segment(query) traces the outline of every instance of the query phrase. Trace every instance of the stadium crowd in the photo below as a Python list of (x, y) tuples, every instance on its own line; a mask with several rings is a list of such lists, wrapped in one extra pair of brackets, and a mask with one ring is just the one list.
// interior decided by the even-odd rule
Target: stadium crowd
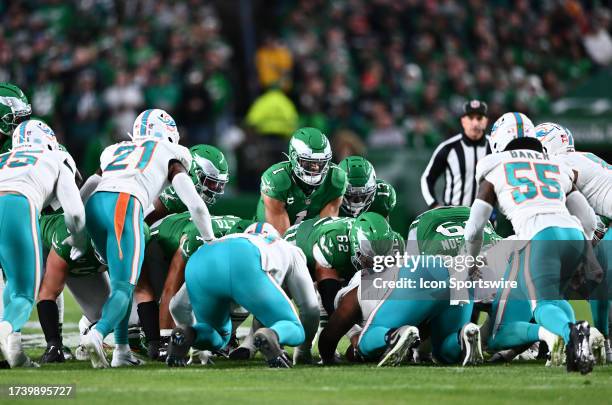
[[(546, 114), (554, 101), (594, 69), (595, 63), (584, 48), (585, 24), (603, 14), (601, 1), (516, 1), (448, 0), (432, 1), (410, 0), (302, 0), (266, 4), (274, 18), (257, 26), (259, 46), (253, 57), (262, 93), (268, 86), (278, 86), (288, 94), (300, 115), (296, 126), (312, 125), (331, 135), (342, 129), (350, 129), (370, 147), (433, 147), (442, 139), (456, 132), (458, 111), (467, 99), (477, 98), (488, 102), (492, 120), (508, 109), (534, 114)], [(86, 1), (32, 0), (3, 3), (0, 7), (0, 81), (12, 81), (24, 88), (32, 102), (34, 114), (50, 123), (70, 147), (84, 171), (90, 173), (87, 156), (95, 156), (110, 140), (124, 139), (138, 111), (149, 106), (159, 106), (175, 116), (188, 144), (221, 140), (233, 124), (240, 126), (247, 111), (238, 111), (238, 100), (248, 94), (238, 90), (237, 44), (231, 44), (222, 33), (222, 23), (212, 3), (199, 1)], [(610, 18), (603, 18), (604, 28), (610, 29)]]

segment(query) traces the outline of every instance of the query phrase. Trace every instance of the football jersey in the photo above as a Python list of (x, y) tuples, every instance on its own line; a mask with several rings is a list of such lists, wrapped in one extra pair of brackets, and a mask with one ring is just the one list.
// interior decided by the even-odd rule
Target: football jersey
[(306, 268), (306, 260), (302, 250), (281, 238), (256, 234), (237, 233), (225, 236), (210, 243), (216, 243), (223, 240), (231, 238), (243, 238), (248, 240), (259, 250), (261, 259), (261, 266), (263, 270), (267, 272), (282, 286), (286, 276), (295, 269), (301, 267)]
[(55, 200), (55, 193), (57, 181), (62, 165), (66, 166), (74, 176), (76, 172), (76, 166), (74, 161), (68, 153), (60, 150), (33, 149), (24, 149), (20, 148), (0, 155), (0, 191), (15, 191), (26, 197), (35, 207), (39, 213), (52, 201)]
[[(187, 258), (191, 256), (203, 242), (203, 239), (194, 223), (193, 223), (189, 212), (184, 212), (179, 214), (172, 214), (167, 216), (153, 224), (151, 228), (151, 237), (158, 242), (162, 251), (166, 257), (171, 258), (180, 247), (184, 257)], [(215, 238), (220, 238), (224, 236), (233, 228), (236, 223), (243, 221), (239, 217), (229, 215), (225, 216), (211, 216), (211, 224)]]
[[(313, 188), (311, 193), (307, 194), (304, 190), (310, 186), (301, 186), (292, 174), (291, 165), (287, 160), (273, 165), (262, 174), (260, 190), (262, 194), (283, 202), (289, 217), (290, 225), (297, 224), (304, 220), (316, 217), (327, 204), (344, 195), (348, 183), (345, 171), (331, 163), (325, 178), (321, 184)], [(265, 221), (265, 205), (261, 196), (257, 208), (256, 217), (257, 221)]]
[(100, 158), (100, 166), (103, 172), (101, 180), (96, 191), (122, 192), (130, 194), (137, 198), (143, 207), (149, 207), (164, 189), (171, 184), (168, 180), (168, 165), (171, 160), (177, 160), (186, 168), (190, 167), (192, 158), (188, 149), (183, 146), (164, 141), (148, 140), (140, 140), (138, 141), (127, 141), (111, 145), (104, 150)]
[[(396, 203), (396, 192), (392, 185), (380, 179), (376, 181), (376, 193), (373, 201), (368, 208), (364, 212), (372, 212), (377, 213), (388, 219), (391, 212), (395, 207)], [(341, 206), (339, 215), (342, 217), (352, 217), (351, 213), (345, 210), (343, 206)]]
[(571, 168), (576, 174), (575, 181), (576, 187), (580, 190), (596, 213), (607, 217), (612, 216), (612, 166), (602, 159), (591, 153), (573, 152), (566, 153), (555, 156), (555, 160), (559, 160)]
[(545, 154), (530, 150), (513, 150), (489, 155), (479, 161), (476, 168), (476, 179), (479, 184), (484, 178), (494, 186), (498, 205), (501, 211), (511, 222), (518, 238), (522, 240), (530, 240), (536, 233), (545, 228), (553, 226), (582, 229), (581, 225), (577, 218), (570, 215), (566, 205), (566, 194), (572, 189), (573, 173), (570, 168), (561, 162), (550, 158)]
[(45, 249), (50, 251), (52, 248), (68, 265), (68, 271), (71, 276), (84, 276), (106, 270), (106, 267), (101, 264), (96, 258), (91, 244), (87, 244), (87, 249), (83, 255), (75, 261), (70, 258), (70, 254), (72, 246), (66, 243), (66, 239), (70, 234), (65, 224), (65, 219), (63, 214), (51, 214), (49, 215), (43, 215), (40, 219), (41, 238)]
[[(412, 223), (409, 230), (409, 243), (416, 243), (411, 241), (416, 241), (419, 253), (427, 255), (445, 255), (456, 256), (464, 240), (464, 228), (470, 214), (470, 207), (458, 206), (452, 207), (441, 207), (432, 209), (425, 212), (418, 216)], [(488, 221), (484, 229), (484, 244), (487, 245), (502, 238), (496, 234), (491, 224)]]

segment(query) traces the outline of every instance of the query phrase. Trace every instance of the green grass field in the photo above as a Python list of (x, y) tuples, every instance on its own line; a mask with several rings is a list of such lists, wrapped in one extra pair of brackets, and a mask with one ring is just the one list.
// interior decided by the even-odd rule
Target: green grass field
[[(571, 403), (609, 403), (612, 396), (612, 366), (597, 367), (591, 375), (567, 374), (564, 369), (545, 368), (542, 362), (522, 363), (467, 368), (432, 366), (408, 366), (392, 369), (379, 369), (369, 365), (349, 365), (325, 368), (317, 366), (303, 366), (288, 370), (268, 369), (261, 358), (248, 362), (230, 362), (222, 359), (210, 366), (194, 366), (184, 369), (170, 369), (160, 363), (151, 363), (139, 368), (123, 369), (92, 370), (89, 363), (72, 361), (59, 365), (44, 365), (39, 369), (0, 370), (0, 384), (76, 384), (76, 398), (63, 401), (93, 404), (118, 404), (123, 403), (157, 405), (179, 403), (241, 403), (245, 402), (286, 403), (385, 403), (389, 402), (438, 403), (548, 403), (552, 401)], [(68, 294), (66, 300), (66, 322), (76, 322), (79, 316), (78, 309)], [(27, 349), (32, 358), (37, 358), (43, 353), (41, 347)], [(0, 403), (17, 403), (5, 396)], [(48, 399), (32, 400), (26, 402), (49, 403)], [(576, 312), (584, 314), (585, 306), (578, 306)], [(24, 333), (41, 334), (40, 330), (33, 329)]]

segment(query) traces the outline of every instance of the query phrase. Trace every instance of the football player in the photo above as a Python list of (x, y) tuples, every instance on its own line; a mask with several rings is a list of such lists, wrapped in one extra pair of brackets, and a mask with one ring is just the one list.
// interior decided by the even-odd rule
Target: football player
[(21, 89), (13, 84), (4, 82), (0, 84), (0, 154), (8, 152), (11, 148), (12, 140), (11, 135), (18, 124), (30, 118), (32, 110), (27, 98)]
[(28, 120), (18, 125), (13, 133), (11, 152), (0, 155), (0, 211), (2, 218), (0, 252), (0, 263), (5, 274), (6, 282), (4, 293), (5, 304), (3, 316), (0, 322), (0, 350), (11, 367), (33, 364), (20, 350), (16, 354), (8, 345), (8, 337), (14, 331), (19, 331), (29, 318), (36, 297), (42, 274), (42, 246), (40, 234), (39, 217), (41, 210), (53, 201), (59, 201), (63, 209), (66, 225), (70, 232), (68, 242), (71, 246), (71, 259), (78, 259), (85, 251), (87, 240), (85, 229), (85, 213), (75, 181), (76, 168), (73, 159), (67, 152), (60, 150), (58, 142), (52, 129), (40, 120)]
[(373, 165), (367, 160), (360, 156), (349, 156), (341, 161), (338, 166), (344, 170), (347, 174), (348, 185), (342, 201), (340, 212), (340, 217), (356, 217), (363, 212), (374, 212), (380, 214), (388, 220), (391, 211), (395, 208), (396, 202), (396, 193), (394, 187), (383, 180), (377, 178)]
[(127, 329), (133, 292), (140, 273), (144, 252), (144, 236), (143, 213), (169, 184), (173, 186), (177, 194), (187, 207), (194, 223), (206, 241), (214, 239), (209, 212), (188, 174), (193, 159), (188, 149), (178, 144), (179, 134), (174, 120), (165, 110), (151, 109), (143, 112), (136, 118), (131, 141), (111, 145), (104, 150), (100, 158), (100, 169), (97, 174), (90, 177), (83, 187), (87, 216), (87, 227), (95, 248), (102, 258), (107, 263), (111, 286), (111, 294), (104, 306), (100, 321), (89, 331), (84, 340), (94, 368), (104, 368), (109, 367), (103, 348), (103, 338), (113, 330), (116, 344), (111, 366), (137, 365), (141, 363), (129, 349)]
[(294, 132), (290, 141), (288, 160), (273, 165), (263, 173), (261, 181), (261, 196), (257, 207), (256, 220), (271, 223), (282, 236), (291, 225), (297, 224), (304, 220), (316, 217), (338, 216), (343, 196), (347, 186), (346, 173), (337, 166), (330, 162), (332, 157), (331, 147), (327, 138), (321, 131), (315, 128), (305, 127)]
[[(576, 187), (585, 197), (598, 216), (612, 217), (612, 165), (592, 153), (576, 152), (574, 144), (574, 138), (572, 132), (567, 128), (555, 123), (546, 122), (536, 126), (536, 135), (547, 153), (571, 168), (574, 173), (574, 182)], [(591, 309), (595, 326), (608, 338), (608, 327), (609, 299), (590, 300)], [(607, 263), (612, 263), (612, 233), (608, 232), (603, 238), (604, 242), (598, 246), (608, 257)], [(609, 349), (609, 340), (607, 344), (611, 362), (612, 360), (612, 353)], [(607, 271), (612, 273), (612, 267), (608, 267)]]
[[(172, 315), (179, 326), (173, 330), (167, 360), (169, 366), (185, 366), (185, 358), (191, 346), (204, 350), (217, 350), (227, 345), (231, 334), (230, 303), (235, 302), (251, 313), (264, 326), (253, 333), (254, 346), (260, 350), (271, 368), (290, 368), (291, 364), (280, 345), (296, 346), (307, 345), (303, 350), (310, 350), (310, 343), (316, 334), (319, 313), (315, 290), (311, 281), (303, 252), (298, 248), (281, 239), (275, 228), (265, 223), (257, 223), (250, 226), (245, 233), (229, 235), (199, 248), (189, 259), (185, 272), (185, 285), (173, 299), (171, 306)], [(187, 291), (191, 305), (184, 305), (181, 296)], [(299, 318), (297, 313), (283, 286), (295, 301), (299, 309)], [(191, 306), (197, 322), (192, 326)]]
[[(158, 245), (164, 257), (169, 263), (160, 299), (158, 320), (151, 326), (143, 325), (148, 342), (148, 353), (150, 358), (160, 358), (159, 348), (163, 347), (165, 338), (169, 338), (171, 330), (175, 327), (169, 311), (169, 304), (170, 300), (184, 283), (184, 271), (188, 259), (203, 243), (203, 239), (191, 219), (189, 211), (179, 214), (173, 214), (156, 223), (151, 231), (152, 241)], [(252, 224), (253, 220), (244, 220), (235, 216), (228, 215), (224, 216), (212, 216), (211, 221), (215, 238), (220, 238), (229, 234), (244, 232), (248, 226)], [(151, 327), (157, 329), (157, 340), (154, 331), (150, 331)], [(241, 322), (246, 318), (241, 316), (237, 319)], [(161, 338), (159, 336), (161, 328)]]
[(529, 301), (531, 310), (536, 322), (551, 332), (562, 337), (566, 346), (568, 371), (591, 372), (594, 360), (589, 347), (589, 324), (585, 321), (576, 322), (572, 308), (559, 295), (562, 271), (573, 272), (583, 261), (588, 249), (585, 234), (591, 236), (595, 227), (595, 215), (585, 198), (573, 184), (573, 172), (561, 162), (553, 161), (544, 153), (532, 122), (522, 113), (505, 113), (493, 126), (490, 142), (493, 153), (477, 163), (476, 176), (479, 186), (477, 198), (471, 208), (470, 217), (465, 227), (465, 238), (468, 254), (476, 258), (481, 248), (483, 229), (497, 203), (500, 210), (511, 222), (519, 240), (529, 241), (513, 259), (514, 265), (508, 269), (505, 280), (517, 280), (519, 287), (511, 292), (512, 297), (499, 297), (506, 305), (505, 311), (513, 312), (513, 306), (518, 306), (522, 302)]
[[(158, 303), (159, 294), (164, 285), (167, 267), (160, 268), (154, 259), (145, 261), (134, 294), (134, 299), (137, 306), (137, 312), (147, 341), (146, 350), (149, 357), (156, 358), (158, 353), (157, 349), (161, 340), (159, 325), (160, 310)], [(225, 186), (229, 180), (228, 165), (223, 153), (214, 146), (202, 144), (190, 148), (192, 159), (189, 174), (200, 196), (207, 206), (215, 205), (216, 199), (224, 193)], [(173, 187), (169, 186), (154, 201), (145, 214), (145, 223), (152, 225), (169, 214), (186, 212), (187, 208), (178, 196)], [(130, 327), (130, 337), (135, 329), (136, 336), (140, 337), (140, 327)], [(165, 339), (169, 338), (170, 330), (163, 329), (166, 334)], [(213, 222), (213, 231), (216, 226)], [(140, 343), (140, 338), (135, 340)]]

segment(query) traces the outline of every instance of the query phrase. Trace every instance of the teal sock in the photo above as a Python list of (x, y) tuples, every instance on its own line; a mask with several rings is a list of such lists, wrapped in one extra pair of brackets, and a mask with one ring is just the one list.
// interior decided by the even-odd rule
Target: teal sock
[(551, 332), (562, 337), (567, 345), (569, 343), (570, 335), (570, 328), (569, 324), (573, 321), (566, 312), (565, 306), (561, 304), (564, 301), (542, 301), (537, 304), (534, 314), (537, 323), (544, 327)]
[(539, 340), (538, 331), (541, 325), (525, 322), (510, 322), (510, 323), (502, 325), (496, 333), (495, 336), (490, 338), (487, 347), (494, 350), (502, 350), (534, 343)]
[(594, 325), (600, 332), (606, 336), (608, 336), (609, 329), (608, 322), (608, 314), (610, 305), (608, 300), (589, 300), (589, 302), (591, 309), (593, 320)]

